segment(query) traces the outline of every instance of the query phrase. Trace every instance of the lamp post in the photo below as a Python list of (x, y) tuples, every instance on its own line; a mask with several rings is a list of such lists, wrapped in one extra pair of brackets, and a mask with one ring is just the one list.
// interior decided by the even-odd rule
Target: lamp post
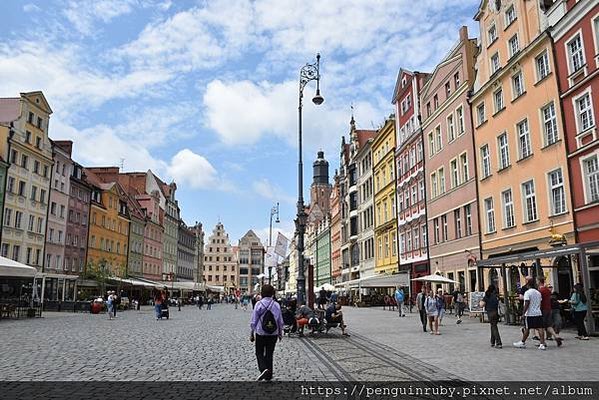
[[(277, 201), (276, 206), (271, 207), (270, 214), (269, 236), (269, 241), (268, 245), (269, 249), (272, 248), (272, 232), (273, 216), (277, 215), (276, 216), (275, 224), (276, 223), (280, 223), (279, 214), (279, 204)], [(268, 272), (269, 284), (272, 284), (272, 265), (268, 265)]]
[(304, 304), (305, 300), (305, 289), (304, 252), (304, 237), (307, 219), (307, 215), (304, 208), (303, 191), (303, 173), (302, 150), (302, 107), (303, 91), (306, 85), (311, 81), (316, 80), (316, 94), (312, 100), (315, 105), (320, 105), (324, 102), (324, 98), (320, 94), (319, 84), (320, 78), (319, 65), (320, 67), (320, 54), (317, 54), (315, 63), (304, 65), (300, 71), (299, 94), (298, 117), (298, 141), (299, 147), (298, 174), (298, 188), (297, 217), (295, 221), (297, 240), (297, 252), (298, 256), (297, 265), (298, 270), (297, 281), (297, 298), (298, 304)]

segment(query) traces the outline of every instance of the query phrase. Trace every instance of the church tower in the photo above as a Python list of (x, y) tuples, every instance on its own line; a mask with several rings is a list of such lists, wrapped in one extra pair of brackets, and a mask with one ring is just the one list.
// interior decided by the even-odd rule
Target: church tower
[(331, 185), (329, 181), (329, 162), (324, 157), (324, 152), (320, 150), (317, 154), (317, 158), (313, 164), (313, 182), (310, 191), (310, 208), (314, 210), (316, 204), (321, 212), (325, 215), (329, 213), (330, 207), (329, 200), (331, 192)]

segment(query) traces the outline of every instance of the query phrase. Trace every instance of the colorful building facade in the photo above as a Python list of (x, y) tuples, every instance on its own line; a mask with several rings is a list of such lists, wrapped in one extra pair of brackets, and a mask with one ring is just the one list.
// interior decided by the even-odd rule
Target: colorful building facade
[[(550, 37), (545, 29), (546, 23), (540, 2), (519, 0), (501, 1), (483, 1), (475, 17), (479, 23), (481, 35), (481, 49), (476, 62), (476, 78), (471, 99), (472, 116), (475, 129), (475, 149), (477, 156), (479, 217), (481, 222), (482, 257), (486, 259), (511, 254), (550, 249), (555, 237), (560, 237), (563, 242), (574, 243), (572, 204), (567, 194), (570, 190), (564, 135), (557, 79), (554, 69), (555, 61)], [(523, 278), (517, 268), (511, 268), (506, 280), (509, 291), (515, 291)], [(487, 283), (500, 284), (499, 269), (489, 268), (479, 282), (480, 287)], [(568, 259), (556, 259), (551, 262), (557, 264), (569, 263)], [(544, 273), (537, 268), (532, 268), (532, 274)]]
[(448, 285), (444, 288), (452, 293), (457, 286), (463, 291), (476, 291), (476, 262), (480, 257), (478, 218), (478, 209), (473, 132), (468, 101), (468, 95), (474, 80), (474, 66), (477, 49), (476, 39), (469, 39), (467, 27), (461, 27), (458, 42), (442, 61), (437, 65), (421, 92), (421, 102), (425, 106), (422, 127), (426, 139), (424, 148), (425, 164), (425, 175), (429, 183), (427, 187), (427, 212), (430, 266), (432, 273), (439, 273), (459, 283)]
[(372, 145), (374, 189), (374, 206), (375, 214), (374, 223), (375, 245), (375, 274), (398, 272), (397, 220), (396, 215), (395, 151), (396, 145), (395, 116), (391, 115), (379, 130)]

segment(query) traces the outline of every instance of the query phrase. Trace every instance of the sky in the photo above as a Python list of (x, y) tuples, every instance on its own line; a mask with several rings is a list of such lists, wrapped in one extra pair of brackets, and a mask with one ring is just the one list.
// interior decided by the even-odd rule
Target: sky
[(20, 92), (42, 90), (53, 110), (49, 130), (50, 138), (74, 140), (73, 158), (85, 166), (122, 166), (124, 171), (153, 171), (167, 182), (175, 181), (182, 218), (189, 224), (202, 221), (208, 236), (218, 221), (222, 222), (234, 245), (251, 228), (267, 242), (271, 207), (280, 202), (280, 223), (273, 226), (275, 230), (292, 238), (297, 199), (298, 123), (298, 89), (300, 68), (321, 53), (321, 93), (326, 102), (318, 107), (311, 103), (316, 83), (310, 82), (304, 91), (303, 129), (304, 133), (304, 197), (308, 203), (313, 161), (321, 149), (330, 163), (330, 177), (338, 166), (341, 136), (348, 134), (352, 111), (359, 129), (377, 129), (393, 111), (391, 100), (399, 67), (430, 72), (457, 41), (459, 26), (468, 25), (471, 37), (477, 36), (477, 26), (473, 18), (480, 0), (255, 0), (187, 0), (1, 0), (2, 28), (0, 32), (0, 97), (17, 97)]

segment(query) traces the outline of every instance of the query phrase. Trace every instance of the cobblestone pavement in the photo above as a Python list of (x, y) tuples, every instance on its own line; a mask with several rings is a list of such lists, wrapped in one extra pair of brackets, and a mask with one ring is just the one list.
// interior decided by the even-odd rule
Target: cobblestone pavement
[[(250, 381), (256, 379), (257, 369), (252, 345), (248, 340), (250, 311), (234, 310), (232, 305), (218, 304), (210, 311), (187, 306), (179, 312), (171, 308), (172, 320), (155, 321), (152, 308), (119, 313), (119, 318), (110, 321), (103, 315), (60, 313), (48, 313), (41, 319), (0, 322), (0, 332), (5, 350), (0, 360), (0, 380), (65, 380), (78, 381), (101, 380), (124, 381)], [(416, 313), (400, 319), (395, 312), (378, 309), (343, 308), (351, 337), (343, 337), (337, 328), (325, 335), (319, 334), (303, 338), (286, 338), (277, 344), (275, 355), (276, 379), (294, 381), (367, 381), (445, 380), (464, 381), (501, 380), (596, 380), (599, 375), (599, 338), (584, 342), (573, 339), (575, 332), (567, 331), (562, 336), (567, 340), (559, 350), (552, 341), (547, 351), (538, 351), (529, 340), (529, 348), (524, 350), (511, 348), (511, 343), (520, 338), (519, 327), (501, 325), (500, 329), (505, 347), (500, 350), (489, 347), (489, 325), (466, 317), (461, 325), (455, 325), (455, 317), (446, 315), (441, 337), (422, 333)]]
[[(4, 350), (0, 362), (0, 380), (62, 380), (83, 381), (90, 380), (155, 381), (159, 380), (178, 381), (188, 381), (255, 380), (258, 373), (253, 346), (249, 341), (249, 311), (234, 310), (232, 305), (216, 303), (210, 311), (190, 306), (183, 307), (181, 313), (171, 307), (171, 320), (155, 321), (152, 307), (143, 307), (141, 311), (129, 311), (118, 313), (116, 320), (108, 320), (105, 314), (95, 315), (84, 313), (44, 313), (44, 318), (14, 321), (0, 321), (0, 333)], [(302, 341), (286, 338), (277, 344), (275, 352), (275, 374), (286, 380), (329, 380), (334, 378), (329, 371), (321, 367), (314, 355), (306, 351)]]

